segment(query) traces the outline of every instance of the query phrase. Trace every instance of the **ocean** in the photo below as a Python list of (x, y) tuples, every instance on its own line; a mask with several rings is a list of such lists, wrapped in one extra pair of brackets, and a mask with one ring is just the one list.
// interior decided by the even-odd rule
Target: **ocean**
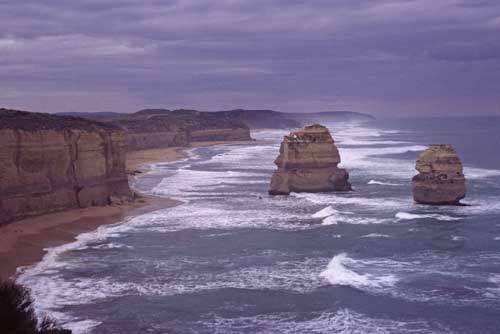
[[(271, 197), (267, 193), (281, 139), (290, 130), (265, 130), (252, 132), (255, 143), (191, 149), (186, 160), (153, 165), (151, 171), (137, 180), (135, 187), (145, 192), (181, 200), (184, 204), (134, 217), (80, 236), (76, 242), (51, 249), (40, 263), (24, 271), (19, 281), (32, 288), (38, 312), (50, 314), (76, 333), (328, 333), (500, 333), (500, 153), (500, 117), (470, 117), (464, 118), (401, 119), (328, 124), (342, 156), (341, 166), (349, 171), (354, 191), (349, 193), (303, 193)], [(429, 143), (451, 143), (462, 158), (467, 182), (466, 206), (439, 207), (414, 204), (411, 193), (411, 181), (417, 156)]]

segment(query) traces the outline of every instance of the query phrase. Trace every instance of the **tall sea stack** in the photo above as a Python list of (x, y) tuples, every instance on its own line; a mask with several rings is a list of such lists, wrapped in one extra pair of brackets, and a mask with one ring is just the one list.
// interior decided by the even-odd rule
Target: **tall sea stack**
[(307, 126), (301, 131), (293, 132), (284, 138), (280, 148), (280, 153), (275, 162), (279, 169), (272, 176), (269, 194), (274, 195), (287, 195), (291, 192), (317, 192), (340, 191), (347, 191), (351, 190), (351, 185), (348, 181), (348, 172), (344, 169), (340, 169), (337, 167), (341, 160), (338, 150), (330, 133), (326, 127), (321, 125), (315, 124), (316, 125)]
[(459, 201), (465, 197), (466, 190), (462, 164), (457, 154), (451, 145), (439, 144), (431, 144), (428, 149), (422, 152), (416, 163), (416, 170), (420, 172), (413, 177), (412, 184), (414, 200), (418, 203), (424, 204), (443, 205), (460, 205)]
[(110, 204), (112, 196), (120, 198), (133, 196), (128, 184), (125, 165), (125, 140), (123, 131), (115, 126), (73, 117), (0, 109), (0, 224), (26, 217), (65, 209)]

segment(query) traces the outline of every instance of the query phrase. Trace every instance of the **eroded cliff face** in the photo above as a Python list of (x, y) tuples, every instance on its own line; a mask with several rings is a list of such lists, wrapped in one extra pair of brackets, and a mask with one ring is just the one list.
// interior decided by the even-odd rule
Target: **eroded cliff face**
[(0, 224), (29, 216), (71, 208), (110, 204), (110, 196), (128, 197), (132, 195), (128, 185), (125, 162), (125, 141), (123, 132), (115, 127), (81, 119), (0, 109)]
[(462, 164), (457, 154), (451, 145), (434, 144), (422, 153), (416, 163), (416, 168), (419, 173), (413, 177), (412, 184), (414, 200), (418, 203), (424, 204), (445, 205), (458, 205), (460, 200), (465, 197), (466, 190)]
[(281, 144), (279, 157), (274, 162), (279, 168), (272, 176), (269, 194), (276, 195), (282, 194), (286, 195), (292, 192), (316, 192), (339, 191), (347, 191), (351, 190), (351, 186), (348, 180), (349, 175), (345, 169), (338, 168), (338, 165), (341, 161), (339, 153), (334, 141), (327, 128), (321, 125), (306, 126), (302, 131), (293, 132), (286, 136)]
[(124, 119), (112, 122), (114, 124), (123, 128), (126, 133), (126, 141), (129, 150), (137, 150), (181, 146), (189, 146), (192, 142), (213, 141), (242, 141), (251, 140), (250, 131), (247, 125), (225, 114), (187, 110), (170, 111), (161, 109), (152, 109), (137, 112)]

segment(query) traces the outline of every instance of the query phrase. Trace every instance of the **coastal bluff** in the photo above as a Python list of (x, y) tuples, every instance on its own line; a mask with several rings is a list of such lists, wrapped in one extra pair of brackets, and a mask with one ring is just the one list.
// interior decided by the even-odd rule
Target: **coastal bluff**
[(145, 109), (118, 120), (108, 122), (121, 128), (125, 131), (125, 137), (127, 146), (129, 151), (182, 146), (186, 147), (195, 142), (238, 141), (247, 141), (252, 140), (249, 127), (244, 123), (234, 117), (230, 114), (226, 114), (207, 112), (202, 112), (191, 110), (179, 110), (173, 111), (162, 109)]
[(287, 195), (291, 192), (318, 192), (341, 191), (351, 191), (351, 185), (348, 181), (349, 175), (345, 169), (337, 168), (341, 160), (339, 152), (330, 133), (326, 127), (318, 124), (314, 125), (306, 126), (303, 130), (291, 133), (283, 138), (280, 148), (280, 152), (275, 162), (278, 168), (274, 173), (271, 179), (269, 194), (274, 195)]
[(443, 144), (431, 144), (428, 149), (421, 153), (416, 163), (416, 169), (419, 173), (412, 178), (412, 189), (415, 202), (422, 204), (445, 205), (459, 205), (460, 200), (464, 198), (466, 193), (465, 178), (463, 172), (463, 167), (459, 157), (451, 145)]
[(124, 132), (119, 128), (110, 124), (106, 124), (75, 117), (46, 114), (4, 109), (0, 109), (0, 224), (30, 216), (72, 208), (80, 208), (110, 204), (114, 198), (120, 199), (133, 196), (128, 184), (126, 172), (126, 152)]

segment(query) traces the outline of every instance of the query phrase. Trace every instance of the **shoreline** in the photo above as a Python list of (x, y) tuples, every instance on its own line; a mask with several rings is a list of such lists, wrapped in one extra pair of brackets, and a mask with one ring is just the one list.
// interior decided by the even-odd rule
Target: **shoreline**
[(8, 224), (0, 229), (0, 279), (16, 279), (20, 269), (40, 262), (47, 253), (47, 248), (57, 247), (75, 241), (78, 235), (96, 230), (98, 227), (118, 223), (128, 217), (142, 214), (160, 209), (173, 207), (183, 203), (173, 199), (142, 195), (133, 202), (122, 205), (114, 205), (73, 209), (38, 216), (25, 219)]
[(228, 142), (216, 141), (212, 142), (200, 142), (188, 147), (174, 147), (127, 152), (127, 170), (131, 189), (140, 196), (132, 202), (121, 205), (111, 205), (99, 207), (77, 208), (27, 218), (10, 223), (5, 226), (0, 227), (0, 280), (16, 279), (20, 269), (31, 266), (41, 261), (47, 253), (47, 248), (57, 247), (75, 241), (78, 235), (96, 230), (100, 226), (118, 223), (126, 218), (165, 208), (170, 208), (182, 204), (182, 202), (171, 198), (147, 195), (133, 189), (134, 179), (139, 177), (150, 169), (149, 165), (158, 163), (177, 161), (188, 157), (187, 151), (194, 148), (226, 144), (243, 144), (256, 143), (254, 141)]

